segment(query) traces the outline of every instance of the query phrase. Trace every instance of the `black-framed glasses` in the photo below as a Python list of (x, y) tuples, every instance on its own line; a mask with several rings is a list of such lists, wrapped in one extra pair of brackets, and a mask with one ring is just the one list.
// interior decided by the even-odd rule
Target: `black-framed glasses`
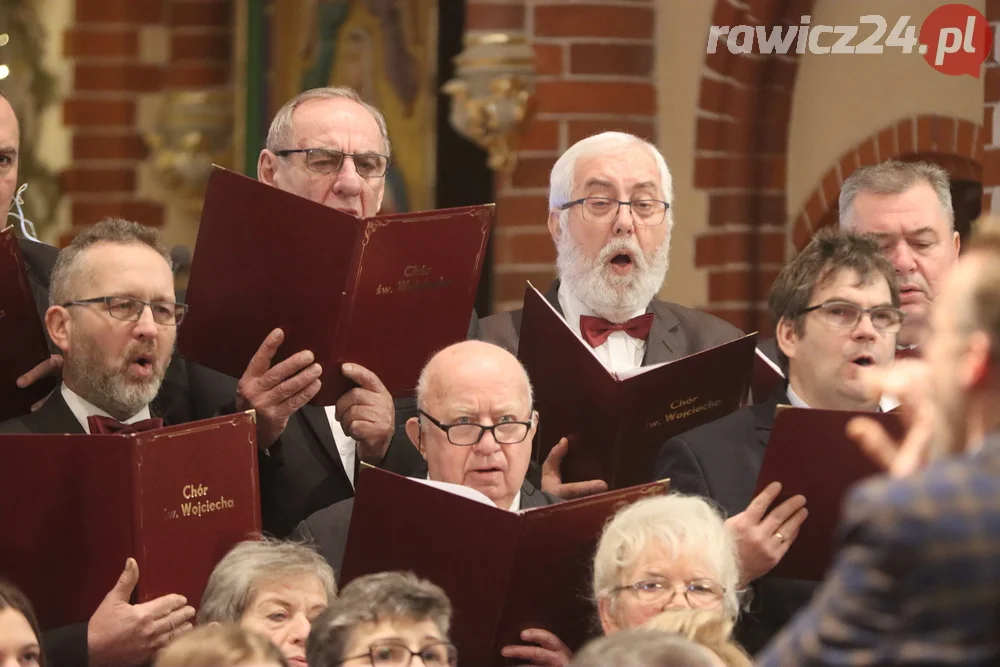
[(62, 304), (66, 308), (72, 306), (104, 303), (110, 315), (115, 319), (134, 322), (139, 320), (146, 306), (150, 308), (154, 321), (159, 325), (177, 326), (182, 322), (188, 310), (188, 304), (162, 301), (147, 302), (133, 297), (117, 296), (104, 296), (72, 301)]
[(444, 424), (422, 410), (418, 410), (419, 414), (425, 417), (435, 426), (445, 432), (450, 443), (459, 446), (473, 446), (481, 440), (485, 432), (490, 431), (498, 444), (515, 444), (524, 441), (534, 421), (502, 421), (493, 425), (487, 425), (467, 423)]
[(848, 301), (832, 300), (821, 304), (803, 309), (802, 314), (817, 311), (830, 326), (837, 328), (855, 328), (865, 314), (870, 315), (873, 327), (878, 331), (884, 333), (896, 333), (900, 331), (906, 314), (901, 309), (890, 306), (877, 306), (870, 308), (863, 308), (859, 305)]
[(293, 154), (301, 153), (305, 155), (305, 162), (308, 169), (317, 173), (330, 174), (339, 172), (343, 165), (345, 157), (350, 157), (354, 162), (356, 170), (361, 177), (366, 179), (383, 177), (386, 173), (389, 161), (388, 156), (376, 153), (346, 153), (338, 150), (325, 148), (306, 148), (302, 149), (289, 149), (274, 151), (280, 157), (287, 157)]
[[(665, 581), (649, 580), (641, 580), (628, 585), (613, 587), (612, 593), (628, 590), (632, 591), (641, 603), (660, 605), (664, 607), (670, 604), (676, 596), (678, 588)], [(683, 593), (689, 605), (693, 608), (702, 608), (713, 607), (721, 601), (726, 591), (725, 587), (710, 579), (695, 579), (684, 583)]]
[(413, 651), (405, 645), (395, 642), (373, 642), (366, 653), (344, 658), (340, 665), (349, 661), (367, 658), (373, 667), (409, 667), (414, 657), (419, 656), (426, 667), (455, 667), (457, 663), (457, 648), (449, 642), (438, 642), (426, 645), (417, 651)]
[(629, 206), (634, 222), (639, 225), (655, 226), (664, 222), (666, 212), (669, 207), (669, 203), (661, 200), (651, 199), (641, 199), (630, 201), (624, 201), (605, 197), (591, 196), (568, 202), (562, 205), (559, 209), (566, 210), (575, 206), (581, 206), (584, 220), (591, 223), (600, 224), (610, 223), (617, 218), (622, 205)]

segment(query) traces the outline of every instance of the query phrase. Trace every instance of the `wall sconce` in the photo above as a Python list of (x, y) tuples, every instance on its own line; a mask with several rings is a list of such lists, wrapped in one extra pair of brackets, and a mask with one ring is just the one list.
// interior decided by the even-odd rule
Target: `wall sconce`
[(516, 163), (517, 144), (524, 126), (534, 111), (534, 87), (535, 79), (534, 52), (523, 36), (503, 33), (482, 34), (470, 33), (465, 35), (463, 52), (455, 57), (456, 77), (443, 85), (442, 90), (452, 98), (450, 121), (452, 126), (465, 137), (489, 152), (488, 165), (494, 172), (511, 173)]
[(200, 202), (213, 164), (228, 164), (230, 160), (233, 126), (233, 99), (230, 91), (180, 91), (166, 92), (155, 128), (143, 134), (150, 151), (156, 171), (167, 187), (186, 200)]

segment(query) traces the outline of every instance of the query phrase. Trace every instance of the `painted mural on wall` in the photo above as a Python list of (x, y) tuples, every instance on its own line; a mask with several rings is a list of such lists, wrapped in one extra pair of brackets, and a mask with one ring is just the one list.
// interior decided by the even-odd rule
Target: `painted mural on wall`
[(345, 85), (353, 88), (385, 114), (392, 146), (392, 158), (386, 178), (386, 192), (382, 213), (433, 208), (434, 187), (436, 104), (437, 0), (306, 0), (302, 2), (282, 2), (272, 0), (269, 10), (269, 40), (268, 103), (270, 115), (285, 101), (301, 90), (328, 85)]

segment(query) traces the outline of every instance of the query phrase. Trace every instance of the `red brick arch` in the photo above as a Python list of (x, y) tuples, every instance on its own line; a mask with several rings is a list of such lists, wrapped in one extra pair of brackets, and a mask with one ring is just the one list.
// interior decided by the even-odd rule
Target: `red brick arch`
[(904, 119), (875, 133), (848, 151), (826, 172), (797, 216), (792, 229), (792, 241), (795, 249), (801, 249), (817, 229), (836, 223), (838, 216), (838, 199), (842, 183), (857, 169), (893, 158), (908, 161), (923, 160), (937, 164), (947, 170), (953, 180), (982, 181), (983, 141), (979, 140), (982, 127), (966, 120), (934, 115), (923, 115)]
[[(696, 145), (695, 187), (707, 192), (709, 203), (708, 230), (696, 239), (695, 266), (709, 270), (708, 309), (747, 331), (765, 330), (768, 325), (763, 306), (770, 286), (785, 260), (787, 146), (798, 60), (796, 55), (731, 54), (722, 38), (714, 54), (707, 54), (702, 77)], [(769, 31), (775, 26), (799, 25), (801, 16), (811, 13), (816, 0), (716, 0), (713, 26), (762, 25)]]

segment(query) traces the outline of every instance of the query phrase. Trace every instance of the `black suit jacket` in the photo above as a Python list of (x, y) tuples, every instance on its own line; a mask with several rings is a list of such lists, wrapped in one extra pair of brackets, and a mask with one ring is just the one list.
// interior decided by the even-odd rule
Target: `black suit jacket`
[[(333, 568), (339, 584), (346, 547), (351, 518), (353, 512), (354, 498), (350, 498), (314, 513), (298, 524), (293, 535), (294, 539), (314, 543), (320, 552)], [(521, 509), (527, 509), (545, 506), (560, 502), (557, 498), (537, 489), (527, 481), (523, 481), (520, 493)], [(426, 466), (423, 473), (413, 476), (422, 478), (426, 476)]]
[[(704, 312), (653, 298), (646, 311), (654, 314), (654, 321), (649, 335), (642, 365), (646, 366), (675, 360), (726, 343), (743, 335), (739, 329), (721, 319)], [(517, 353), (523, 310), (497, 313), (482, 319), (479, 325), (479, 339), (502, 346), (513, 354)], [(550, 287), (544, 295), (558, 312), (563, 314), (558, 299), (558, 279)]]
[[(656, 479), (670, 478), (670, 490), (713, 499), (728, 517), (745, 510), (754, 496), (755, 486), (770, 435), (778, 403), (789, 404), (784, 385), (762, 403), (738, 410), (717, 420), (670, 439), (661, 449), (656, 462)], [(749, 611), (742, 616), (737, 627), (737, 636), (750, 653), (757, 652), (788, 622), (795, 612), (806, 604), (818, 586), (814, 583), (776, 578), (766, 575), (753, 584)]]

